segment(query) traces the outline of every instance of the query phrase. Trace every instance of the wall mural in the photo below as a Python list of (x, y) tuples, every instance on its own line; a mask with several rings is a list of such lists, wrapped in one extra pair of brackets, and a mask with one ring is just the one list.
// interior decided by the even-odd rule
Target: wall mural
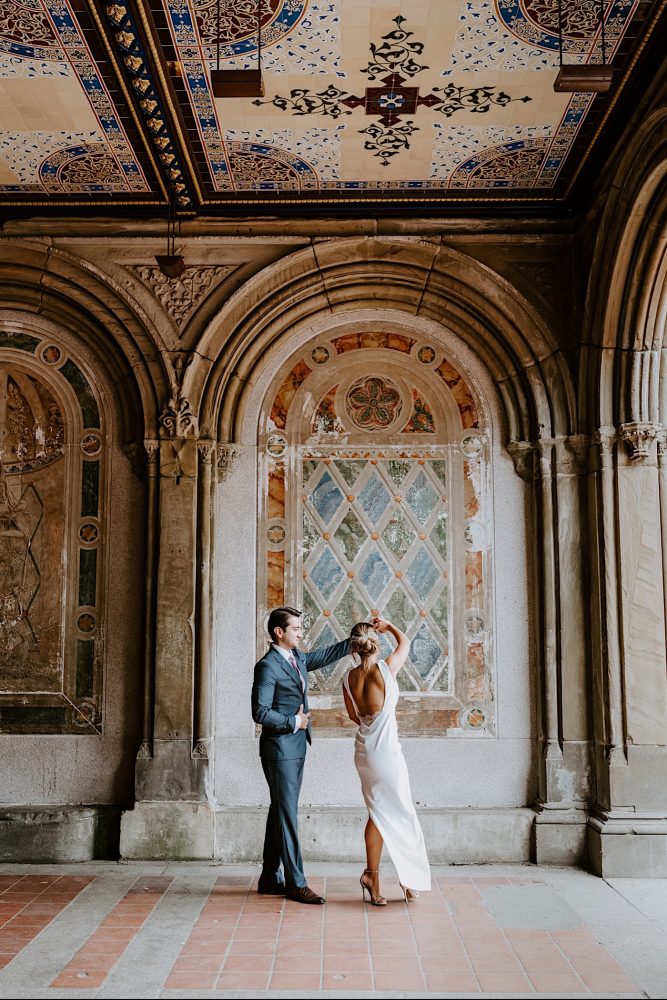
[(0, 693), (0, 732), (97, 733), (101, 731), (103, 629), (99, 613), (103, 548), (102, 491), (104, 487), (104, 427), (96, 396), (83, 370), (64, 348), (50, 340), (21, 333), (0, 332), (0, 657), (3, 666)]
[[(352, 624), (379, 612), (393, 619), (411, 638), (410, 658), (398, 681), (403, 693), (399, 710), (403, 731), (429, 735), (495, 732), (490, 577), (491, 544), (489, 527), (488, 444), (473, 394), (462, 376), (435, 346), (400, 334), (362, 333), (319, 341), (286, 371), (266, 410), (259, 442), (263, 500), (260, 566), (262, 612), (286, 602), (303, 608), (309, 644), (330, 644), (349, 634)], [(312, 703), (319, 732), (334, 734), (347, 724), (339, 686), (347, 661), (312, 674)], [(449, 397), (449, 417), (438, 403), (444, 393)], [(376, 374), (358, 377), (363, 368)], [(262, 649), (266, 638), (257, 635)]]

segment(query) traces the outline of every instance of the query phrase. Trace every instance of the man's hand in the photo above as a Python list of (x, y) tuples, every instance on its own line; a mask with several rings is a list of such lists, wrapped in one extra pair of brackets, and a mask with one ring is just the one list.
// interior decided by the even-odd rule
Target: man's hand
[(374, 617), (370, 623), (373, 627), (378, 633), (386, 633), (389, 629), (389, 622), (385, 620), (378, 617)]
[(304, 712), (303, 704), (301, 704), (298, 711), (297, 715), (299, 719), (299, 729), (307, 729), (311, 716), (311, 712)]

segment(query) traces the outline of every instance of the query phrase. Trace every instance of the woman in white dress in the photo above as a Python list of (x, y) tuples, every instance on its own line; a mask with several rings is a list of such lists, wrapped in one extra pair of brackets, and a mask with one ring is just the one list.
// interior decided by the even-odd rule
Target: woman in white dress
[[(374, 618), (371, 623), (363, 622), (354, 626), (350, 635), (351, 652), (359, 657), (359, 665), (350, 669), (343, 680), (343, 692), (348, 715), (359, 727), (355, 740), (355, 762), (369, 816), (365, 831), (367, 866), (360, 879), (363, 899), (367, 890), (373, 905), (386, 905), (386, 899), (380, 895), (379, 867), (384, 842), (398, 874), (406, 900), (417, 898), (420, 890), (431, 890), (430, 871), (421, 828), (412, 800), (408, 772), (399, 741), (395, 712), (399, 694), (397, 676), (408, 656), (410, 643), (406, 635), (389, 621)], [(379, 659), (378, 633), (389, 632), (397, 642), (396, 649), (384, 660)]]

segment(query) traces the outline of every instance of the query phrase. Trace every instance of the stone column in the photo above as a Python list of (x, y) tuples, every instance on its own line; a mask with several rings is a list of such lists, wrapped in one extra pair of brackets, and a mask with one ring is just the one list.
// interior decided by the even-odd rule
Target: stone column
[(208, 745), (210, 741), (210, 603), (209, 586), (211, 462), (213, 442), (198, 443), (196, 422), (186, 399), (170, 400), (162, 414), (159, 447), (158, 525), (156, 535), (156, 590), (155, 594), (152, 741), (145, 741), (136, 762), (136, 807), (123, 815), (121, 830), (121, 856), (128, 858), (209, 858), (213, 856), (213, 811), (210, 803)]
[(535, 858), (540, 863), (574, 864), (583, 862), (586, 838), (586, 807), (590, 791), (590, 737), (587, 706), (588, 679), (586, 634), (587, 628), (583, 597), (584, 537), (583, 523), (585, 471), (589, 444), (583, 437), (561, 437), (509, 445), (517, 472), (530, 484), (533, 510), (536, 665), (537, 672), (538, 784), (535, 830)]
[(663, 429), (652, 423), (623, 424), (618, 435), (613, 428), (603, 428), (597, 433), (598, 463), (591, 486), (592, 512), (597, 545), (592, 550), (596, 585), (592, 601), (600, 606), (593, 641), (596, 650), (594, 699), (597, 787), (596, 802), (589, 822), (588, 839), (590, 860), (595, 871), (606, 876), (667, 876), (667, 712), (664, 551), (666, 542), (664, 469), (658, 467), (658, 445)]

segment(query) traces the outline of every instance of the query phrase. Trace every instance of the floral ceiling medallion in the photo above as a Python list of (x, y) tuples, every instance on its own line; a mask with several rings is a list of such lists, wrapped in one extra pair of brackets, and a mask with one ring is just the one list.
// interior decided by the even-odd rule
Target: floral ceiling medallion
[(353, 95), (331, 84), (317, 93), (305, 88), (291, 89), (289, 97), (278, 95), (266, 100), (258, 99), (253, 102), (256, 106), (270, 104), (282, 111), (290, 111), (294, 116), (321, 115), (335, 120), (360, 108), (369, 116), (377, 117), (378, 121), (358, 130), (360, 135), (368, 136), (363, 146), (386, 167), (401, 150), (410, 149), (410, 138), (419, 128), (412, 119), (401, 120), (402, 116), (415, 115), (421, 106), (437, 112), (448, 118), (463, 110), (478, 114), (485, 113), (494, 105), (504, 107), (515, 100), (524, 103), (532, 100), (531, 96), (513, 97), (493, 86), (465, 87), (450, 83), (443, 87), (432, 87), (430, 93), (421, 95), (419, 86), (405, 86), (407, 81), (430, 67), (415, 60), (422, 54), (426, 43), (411, 40), (413, 33), (401, 27), (406, 19), (400, 15), (392, 19), (397, 27), (382, 37), (382, 45), (370, 44), (371, 58), (363, 71), (372, 82), (378, 80), (381, 85), (366, 88), (364, 96)]
[(351, 386), (346, 395), (345, 404), (348, 417), (357, 428), (364, 430), (384, 430), (391, 426), (400, 414), (402, 407), (402, 399), (398, 388), (387, 378), (373, 376), (360, 379)]

